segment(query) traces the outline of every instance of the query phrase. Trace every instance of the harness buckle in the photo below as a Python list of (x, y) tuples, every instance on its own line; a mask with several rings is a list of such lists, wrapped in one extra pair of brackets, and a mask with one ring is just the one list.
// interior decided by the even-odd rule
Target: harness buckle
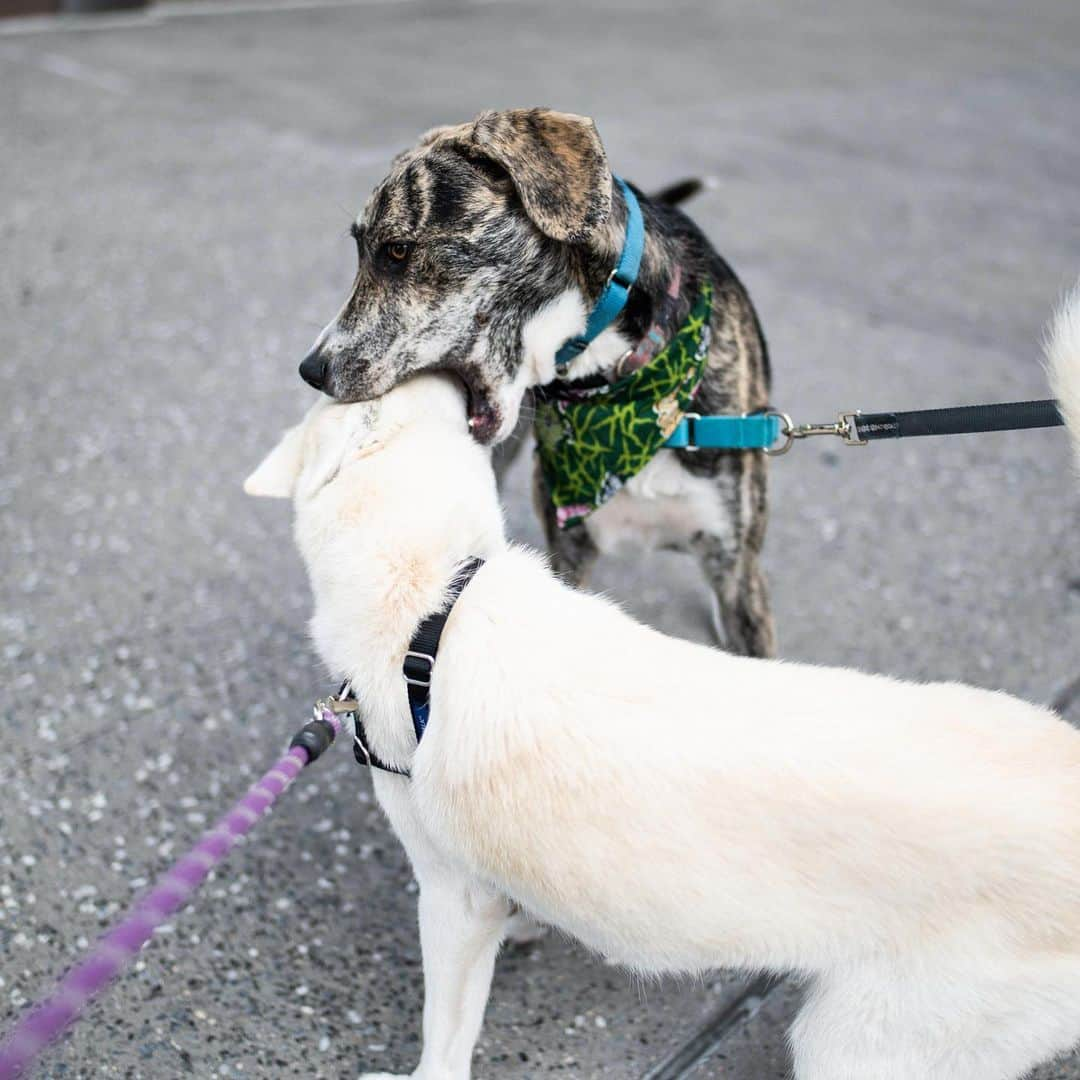
[(427, 688), (431, 686), (433, 668), (435, 659), (433, 655), (409, 650), (405, 655), (403, 666), (404, 677), (407, 684)]

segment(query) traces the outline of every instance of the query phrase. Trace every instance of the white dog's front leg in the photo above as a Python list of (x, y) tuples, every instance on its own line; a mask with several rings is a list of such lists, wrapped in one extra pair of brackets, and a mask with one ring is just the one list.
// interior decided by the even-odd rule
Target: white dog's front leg
[[(507, 900), (443, 866), (424, 872), (417, 866), (420, 887), (419, 920), (425, 987), (423, 1015), (423, 1048), (420, 1062), (411, 1080), (470, 1080), (472, 1053), (480, 1030), (496, 958), (511, 905)], [(406, 1080), (402, 1077), (385, 1073), (366, 1073), (359, 1080)]]
[[(425, 987), (423, 1018), (423, 1048), (420, 1062), (411, 1080), (469, 1080), (473, 1050), (481, 1025), (496, 957), (512, 906), (511, 902), (463, 873), (434, 846), (417, 816), (408, 788), (381, 774), (375, 777), (375, 792), (408, 853), (420, 888), (418, 909)], [(407, 1080), (387, 1073), (366, 1073), (359, 1080)]]
[(469, 1080), (473, 1050), (480, 1031), (495, 962), (510, 906), (507, 900), (464, 878), (440, 875), (420, 882), (419, 918), (425, 985), (423, 1021), (423, 1053), (413, 1080)]

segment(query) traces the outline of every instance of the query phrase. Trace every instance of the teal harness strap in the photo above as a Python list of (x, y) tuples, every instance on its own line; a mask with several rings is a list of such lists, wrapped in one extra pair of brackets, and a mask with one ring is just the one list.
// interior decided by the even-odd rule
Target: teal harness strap
[(623, 194), (626, 203), (627, 217), (624, 245), (617, 264), (587, 320), (586, 328), (581, 335), (567, 340), (558, 350), (555, 357), (556, 373), (559, 378), (565, 377), (573, 360), (585, 350), (594, 339), (616, 319), (626, 305), (630, 290), (637, 278), (645, 242), (645, 231), (643, 217), (637, 198), (627, 184), (620, 177), (612, 177)]
[(663, 446), (668, 449), (764, 449), (772, 446), (780, 436), (782, 423), (781, 418), (774, 414), (761, 413), (742, 416), (706, 416), (686, 415), (678, 424)]

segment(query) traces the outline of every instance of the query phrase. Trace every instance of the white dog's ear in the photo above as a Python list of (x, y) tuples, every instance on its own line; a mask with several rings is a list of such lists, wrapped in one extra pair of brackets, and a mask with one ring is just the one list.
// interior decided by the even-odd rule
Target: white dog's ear
[(293, 494), (303, 463), (304, 430), (307, 424), (303, 422), (286, 431), (279, 442), (247, 478), (242, 486), (247, 494), (260, 497), (290, 498)]

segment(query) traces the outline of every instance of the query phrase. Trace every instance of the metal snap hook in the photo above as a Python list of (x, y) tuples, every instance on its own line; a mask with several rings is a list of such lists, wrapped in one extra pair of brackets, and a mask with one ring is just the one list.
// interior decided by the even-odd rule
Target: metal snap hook
[(839, 412), (837, 421), (829, 424), (808, 424), (794, 425), (786, 413), (771, 411), (765, 415), (777, 417), (781, 422), (781, 434), (785, 436), (785, 441), (776, 448), (765, 448), (764, 453), (769, 456), (779, 456), (787, 453), (796, 439), (804, 439), (812, 436), (827, 435), (841, 437), (846, 446), (867, 446), (867, 440), (860, 438), (855, 418), (859, 415), (858, 411)]

